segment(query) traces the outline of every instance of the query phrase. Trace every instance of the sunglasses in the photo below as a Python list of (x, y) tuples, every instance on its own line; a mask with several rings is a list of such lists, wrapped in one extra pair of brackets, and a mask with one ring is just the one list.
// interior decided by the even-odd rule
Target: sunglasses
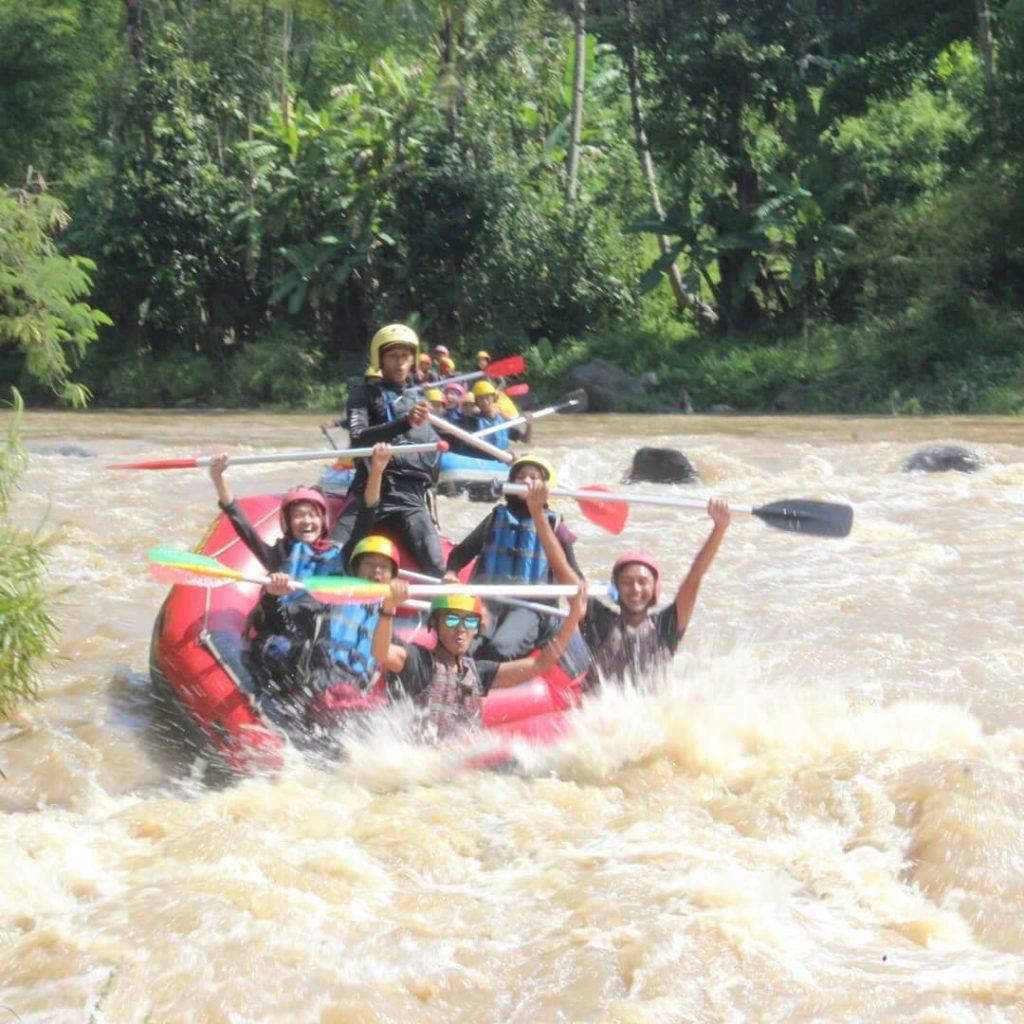
[(474, 614), (460, 616), (458, 613), (450, 612), (445, 614), (441, 620), (446, 627), (453, 629), (457, 628), (460, 624), (464, 624), (467, 629), (472, 630), (478, 629), (481, 623), (481, 616)]

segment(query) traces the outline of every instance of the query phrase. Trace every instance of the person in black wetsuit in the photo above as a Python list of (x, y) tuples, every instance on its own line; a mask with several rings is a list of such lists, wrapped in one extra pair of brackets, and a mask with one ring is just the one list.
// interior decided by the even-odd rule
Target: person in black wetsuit
[[(382, 441), (391, 444), (435, 442), (440, 438), (426, 419), (432, 408), (416, 387), (412, 372), (419, 349), (419, 338), (407, 325), (393, 324), (380, 329), (370, 343), (370, 365), (367, 377), (350, 390), (346, 416), (338, 425), (346, 422), (353, 447), (370, 446)], [(394, 454), (384, 476), (375, 528), (386, 528), (396, 535), (424, 573), (441, 576), (445, 569), (438, 530), (427, 509), (427, 491), (436, 478), (440, 460), (437, 451), (405, 455)], [(329, 537), (339, 544), (347, 541), (362, 507), (368, 472), (365, 461), (358, 459), (356, 473), (349, 492), (354, 498), (336, 521)], [(378, 370), (381, 376), (370, 376)]]
[[(362, 698), (379, 675), (370, 654), (376, 610), (364, 605), (325, 605), (295, 586), (294, 580), (318, 576), (343, 576), (348, 573), (376, 582), (390, 580), (398, 571), (398, 553), (389, 539), (371, 535), (384, 473), (392, 454), (386, 445), (378, 444), (374, 448), (361, 515), (348, 542), (342, 548), (327, 539), (328, 505), (320, 491), (298, 487), (284, 496), (279, 515), (283, 536), (272, 542), (265, 541), (236, 500), (223, 475), (231, 460), (226, 452), (212, 457), (210, 471), (220, 506), (241, 539), (268, 572), (269, 580), (249, 621), (251, 646), (240, 667), (253, 672), (252, 689), (267, 717), (291, 732), (303, 733), (313, 724), (329, 728), (345, 713), (378, 705), (383, 699)], [(218, 637), (218, 648), (226, 642), (226, 637)]]

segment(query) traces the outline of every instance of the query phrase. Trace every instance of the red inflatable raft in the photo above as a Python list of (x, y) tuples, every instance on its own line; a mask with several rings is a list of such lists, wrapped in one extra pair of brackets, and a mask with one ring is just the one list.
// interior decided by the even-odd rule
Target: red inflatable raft
[[(211, 589), (188, 586), (173, 586), (156, 618), (151, 646), (150, 671), (155, 694), (179, 714), (186, 729), (211, 746), (231, 767), (242, 772), (280, 768), (286, 736), (262, 714), (253, 694), (246, 687), (250, 677), (245, 665), (247, 620), (261, 593), (258, 584), (234, 584)], [(564, 711), (578, 703), (582, 675), (571, 676), (558, 665), (545, 676), (512, 688), (496, 690), (482, 701), (484, 730), (503, 739), (522, 738), (535, 745), (549, 745), (570, 730)], [(247, 574), (262, 575), (264, 571), (223, 514), (214, 521), (197, 550)], [(263, 538), (272, 543), (280, 534), (278, 515), (280, 495), (244, 497), (238, 501)], [(434, 644), (434, 634), (427, 628), (425, 612), (407, 611), (396, 618), (395, 633), (400, 640)], [(486, 755), (475, 755), (470, 759), (474, 766), (504, 759), (500, 742)], [(329, 498), (332, 519), (342, 509), (344, 499)]]

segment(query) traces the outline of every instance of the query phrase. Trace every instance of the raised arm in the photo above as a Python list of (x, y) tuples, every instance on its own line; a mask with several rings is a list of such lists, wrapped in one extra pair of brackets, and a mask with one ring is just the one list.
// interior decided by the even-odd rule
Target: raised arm
[(233, 494), (223, 477), (230, 460), (228, 453), (224, 452), (211, 457), (209, 473), (215, 487), (219, 501), (222, 506), (230, 505), (234, 499)]
[(694, 559), (690, 569), (677, 592), (675, 602), (678, 633), (682, 633), (688, 625), (694, 608), (699, 588), (704, 575), (714, 559), (731, 520), (729, 505), (722, 499), (713, 498), (708, 501), (708, 513), (713, 521), (713, 527), (710, 535)]
[(527, 485), (529, 489), (525, 498), (547, 558), (557, 582), (561, 584), (579, 584), (583, 581), (570, 563), (567, 553), (558, 538), (546, 514), (549, 486), (547, 482), (538, 480), (530, 480)]
[(373, 453), (370, 459), (369, 473), (363, 496), (363, 501), (366, 506), (376, 506), (380, 502), (382, 480), (386, 468), (393, 454), (392, 449), (383, 443), (378, 443), (373, 446)]
[(372, 639), (372, 656), (387, 672), (398, 673), (404, 668), (406, 659), (405, 648), (391, 642), (394, 613), (409, 597), (408, 583), (403, 580), (394, 580), (391, 584), (391, 592), (382, 603)]
[(579, 590), (569, 601), (569, 615), (563, 622), (557, 633), (536, 657), (519, 659), (501, 664), (496, 673), (491, 688), (503, 688), (513, 686), (526, 681), (535, 676), (542, 675), (552, 668), (565, 651), (586, 611), (587, 605), (587, 594), (586, 585), (581, 583)]

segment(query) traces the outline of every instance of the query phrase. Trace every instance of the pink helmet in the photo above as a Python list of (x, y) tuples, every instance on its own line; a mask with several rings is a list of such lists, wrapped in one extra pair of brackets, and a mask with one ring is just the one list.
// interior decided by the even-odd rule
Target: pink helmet
[(299, 487), (288, 492), (282, 500), (279, 515), (281, 529), (285, 536), (289, 536), (289, 529), (288, 510), (289, 506), (297, 502), (309, 502), (318, 508), (323, 518), (323, 524), (321, 536), (325, 536), (327, 532), (328, 509), (326, 499), (322, 493), (311, 488)]
[(461, 400), (466, 394), (466, 388), (458, 381), (442, 385), (442, 391), (446, 393), (449, 392), (454, 392)]
[(651, 557), (641, 552), (631, 551), (623, 554), (617, 558), (612, 567), (612, 581), (617, 584), (617, 578), (620, 571), (628, 565), (637, 564), (644, 566), (651, 571), (654, 577), (655, 584), (653, 604), (659, 600), (661, 591), (661, 575), (659, 566)]
[(449, 350), (444, 344), (439, 344), (435, 345), (433, 350), (436, 356), (440, 357), (444, 356), (445, 357), (450, 356)]

